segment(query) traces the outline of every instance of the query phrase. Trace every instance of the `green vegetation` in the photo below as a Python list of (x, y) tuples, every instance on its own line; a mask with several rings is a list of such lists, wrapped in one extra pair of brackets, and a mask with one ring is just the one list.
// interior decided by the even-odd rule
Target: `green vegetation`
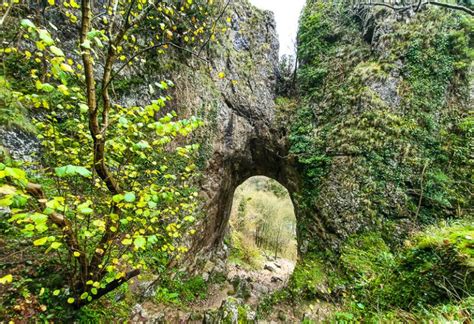
[[(240, 17), (224, 17), (225, 10), (212, 17), (216, 8), (212, 0), (163, 1), (153, 0), (74, 1), (36, 1), (34, 6), (17, 0), (5, 2), (0, 8), (0, 122), (1, 130), (20, 131), (36, 137), (41, 145), (41, 156), (33, 162), (16, 161), (0, 146), (0, 320), (44, 322), (97, 322), (128, 321), (143, 277), (157, 278), (152, 302), (186, 310), (226, 285), (227, 308), (209, 312), (226, 320), (235, 315), (243, 323), (253, 310), (243, 302), (262, 295), (249, 291), (259, 285), (248, 278), (234, 278), (231, 287), (224, 272), (192, 276), (178, 267), (203, 222), (195, 222), (203, 214), (196, 184), (214, 152), (223, 110), (227, 90), (246, 98), (254, 98), (252, 75), (261, 72), (256, 57), (267, 57), (266, 45), (254, 52), (243, 50), (228, 53), (255, 36), (251, 21), (238, 27)], [(257, 308), (262, 319), (277, 306), (305, 307), (317, 303), (329, 303), (338, 310), (327, 316), (332, 322), (397, 322), (448, 321), (469, 322), (474, 316), (474, 156), (474, 117), (472, 107), (474, 20), (464, 13), (426, 6), (411, 17), (396, 17), (385, 8), (370, 8), (356, 12), (346, 3), (308, 0), (301, 18), (298, 39), (298, 71), (293, 70), (293, 59), (285, 56), (280, 63), (276, 94), (275, 131), (289, 140), (289, 155), (281, 157), (283, 172), (292, 182), (292, 197), (298, 212), (298, 224), (288, 192), (276, 181), (262, 177), (251, 178), (236, 190), (227, 240), (231, 248), (229, 260), (247, 270), (261, 269), (265, 258), (283, 258), (299, 261), (286, 287), (265, 299)], [(239, 46), (227, 37), (217, 49), (209, 48), (217, 31), (229, 28), (242, 39)], [(224, 65), (242, 68), (242, 78), (225, 80), (225, 72), (212, 70)], [(227, 107), (233, 109), (229, 133), (234, 132), (234, 118), (260, 118), (258, 114), (237, 112), (238, 107)], [(170, 94), (178, 94), (176, 106), (194, 105), (182, 120)], [(266, 279), (277, 287), (283, 281), (268, 267)], [(220, 56), (219, 64), (197, 65), (191, 58), (205, 61)], [(177, 70), (184, 87), (174, 90), (173, 76)], [(153, 70), (164, 80), (149, 80), (145, 70)], [(193, 262), (220, 267), (213, 259)], [(229, 163), (224, 148), (217, 158)], [(292, 317), (278, 312), (281, 322)], [(252, 20), (265, 18), (259, 11)], [(188, 91), (189, 87), (198, 86), (199, 91)], [(221, 29), (219, 19), (227, 20)]]
[[(468, 152), (472, 145), (472, 117), (464, 100), (468, 98), (469, 68), (473, 55), (472, 48), (473, 22), (470, 18), (437, 10), (428, 10), (418, 14), (409, 22), (393, 22), (393, 32), (383, 35), (383, 48), (373, 52), (362, 36), (357, 20), (339, 18), (349, 16), (348, 8), (311, 0), (305, 10), (301, 22), (298, 55), (302, 62), (298, 77), (302, 97), (297, 120), (293, 123), (290, 137), (292, 153), (296, 155), (306, 175), (306, 184), (299, 205), (309, 207), (320, 199), (335, 201), (337, 192), (346, 192), (344, 187), (329, 183), (326, 179), (341, 179), (343, 170), (353, 170), (350, 175), (344, 175), (344, 186), (354, 187), (359, 204), (352, 207), (351, 214), (361, 222), (363, 228), (382, 227), (382, 219), (399, 221), (402, 217), (428, 224), (447, 217), (462, 217), (468, 214), (472, 204), (472, 161)], [(329, 208), (323, 212), (330, 216), (334, 212)], [(400, 81), (395, 80), (395, 75), (402, 75)]]
[[(473, 18), (432, 8), (418, 13), (410, 20), (390, 21), (386, 9), (374, 8), (375, 21), (369, 21), (370, 26), (364, 25), (365, 12), (356, 17), (346, 5), (309, 0), (300, 21), (298, 56), (301, 64), (298, 73), (299, 102), (296, 110), (297, 118), (291, 124), (291, 153), (298, 159), (300, 170), (306, 175), (296, 203), (302, 215), (297, 231), (309, 245), (295, 269), (287, 288), (272, 295), (260, 305), (261, 314), (268, 313), (274, 305), (281, 303), (299, 304), (306, 301), (323, 300), (338, 304), (340, 309), (333, 314), (333, 320), (344, 322), (359, 321), (377, 322), (382, 321), (467, 320), (473, 316), (474, 281), (472, 219), (474, 166), (471, 153), (473, 140), (472, 108), (469, 104), (469, 88), (473, 55)], [(389, 28), (390, 33), (380, 33), (374, 41), (363, 37), (364, 29), (374, 27)], [(336, 249), (327, 247), (328, 241), (314, 239), (316, 235), (331, 239), (338, 236)]]
[(318, 299), (341, 303), (340, 311), (333, 314), (335, 320), (366, 320), (373, 322), (384, 320), (407, 320), (414, 321), (430, 319), (437, 320), (467, 320), (474, 315), (473, 301), (474, 297), (474, 229), (472, 220), (468, 220), (430, 227), (407, 240), (403, 248), (392, 252), (378, 233), (367, 233), (353, 236), (342, 246), (340, 256), (332, 258), (331, 262), (319, 255), (309, 256), (297, 264), (288, 287), (274, 294), (260, 305), (260, 311), (267, 314), (274, 305), (283, 302), (297, 303)]
[(21, 93), (13, 91), (10, 84), (4, 77), (5, 76), (0, 76), (0, 123), (3, 127), (12, 128), (17, 128), (25, 131), (31, 133), (35, 133), (36, 130), (30, 119), (27, 117), (28, 113), (26, 107), (24, 107), (20, 98), (22, 95)]
[(183, 273), (179, 273), (172, 278), (168, 276), (165, 280), (161, 280), (156, 292), (155, 299), (156, 303), (174, 304), (178, 305), (183, 304), (188, 304), (199, 299), (205, 299), (207, 296), (208, 285), (201, 276), (198, 276), (187, 278)]
[[(96, 318), (107, 319), (104, 304), (125, 317), (128, 307), (114, 299), (131, 279), (143, 272), (164, 268), (170, 261), (178, 259), (188, 250), (184, 239), (195, 232), (191, 227), (196, 217), (197, 193), (192, 184), (198, 174), (194, 160), (200, 145), (190, 143), (185, 138), (204, 123), (195, 117), (178, 120), (175, 111), (161, 112), (172, 98), (167, 93), (174, 83), (166, 80), (149, 85), (150, 93), (156, 97), (148, 103), (123, 106), (119, 96), (123, 87), (128, 87), (137, 80), (132, 70), (143, 65), (149, 51), (164, 55), (170, 46), (192, 51), (210, 37), (210, 6), (207, 0), (181, 3), (154, 1), (111, 1), (103, 8), (88, 0), (72, 1), (44, 1), (41, 12), (16, 1), (6, 3), (1, 7), (2, 41), (2, 70), (0, 78), (1, 122), (6, 127), (35, 131), (42, 145), (42, 155), (35, 167), (26, 169), (21, 163), (2, 156), (0, 163), (0, 190), (2, 259), (7, 261), (0, 268), (0, 289), (3, 297), (0, 312), (1, 319), (21, 320), (25, 318), (57, 321), (77, 318), (86, 321)], [(51, 19), (58, 16), (64, 21), (59, 29)], [(190, 289), (202, 288), (200, 282), (192, 281)], [(102, 306), (90, 304), (99, 299)]]

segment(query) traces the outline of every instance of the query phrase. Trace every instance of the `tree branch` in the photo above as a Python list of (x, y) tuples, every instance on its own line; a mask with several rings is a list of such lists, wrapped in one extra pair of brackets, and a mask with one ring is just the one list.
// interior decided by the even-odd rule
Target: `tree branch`
[(453, 4), (445, 3), (434, 1), (429, 1), (425, 3), (446, 8), (463, 11), (464, 12), (472, 16), (474, 16), (474, 10), (467, 8), (468, 7)]
[(228, 0), (222, 11), (218, 17), (216, 19), (213, 24), (213, 27), (211, 28), (211, 32), (208, 38), (204, 44), (201, 47), (198, 52), (198, 55), (200, 55), (202, 51), (207, 45), (209, 43), (211, 39), (218, 22), (222, 17), (227, 9), (231, 1), (232, 0)]
[(140, 274), (140, 269), (136, 269), (129, 272), (123, 277), (115, 280), (109, 283), (103, 288), (99, 288), (96, 295), (93, 295), (89, 294), (92, 298), (91, 302), (86, 299), (80, 300), (75, 306), (78, 308), (82, 307), (90, 303), (95, 300), (96, 300), (110, 292), (119, 287), (126, 282)]
[[(422, 7), (429, 5), (433, 5), (450, 9), (462, 11), (474, 17), (474, 10), (468, 8), (463, 6), (435, 1), (428, 1), (424, 2), (420, 1), (416, 7), (415, 11), (419, 11)], [(360, 3), (355, 6), (381, 6), (386, 7), (395, 11), (404, 11), (413, 8), (413, 5), (405, 6), (397, 6), (382, 2), (376, 2), (372, 3)]]
[[(85, 253), (82, 250), (80, 246), (76, 236), (73, 231), (73, 227), (69, 220), (65, 216), (54, 211), (48, 215), (48, 220), (60, 228), (65, 236), (66, 245), (68, 246), (70, 253), (77, 252), (81, 253), (78, 259), (81, 269), (81, 279), (84, 285), (85, 285), (87, 275), (88, 271), (88, 265)], [(48, 200), (41, 186), (37, 184), (32, 183), (28, 183), (26, 188), (26, 192), (36, 199), (40, 205), (43, 210), (47, 208), (46, 203)]]

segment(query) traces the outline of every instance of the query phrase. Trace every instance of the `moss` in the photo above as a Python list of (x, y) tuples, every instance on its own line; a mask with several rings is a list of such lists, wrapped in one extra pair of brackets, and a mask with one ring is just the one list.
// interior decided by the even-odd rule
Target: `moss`
[(208, 283), (204, 280), (202, 276), (187, 277), (184, 273), (179, 272), (174, 276), (172, 277), (168, 274), (162, 274), (162, 279), (154, 297), (154, 298), (157, 303), (173, 304), (188, 304), (193, 302), (196, 300), (202, 300), (207, 297), (208, 289)]
[[(473, 27), (472, 20), (457, 14), (435, 9), (421, 12), (408, 22), (391, 20), (374, 21), (390, 32), (379, 36), (375, 44), (367, 44), (357, 19), (346, 19), (351, 16), (346, 7), (320, 1), (310, 1), (302, 14), (298, 39), (298, 54), (301, 65), (298, 72), (298, 83), (301, 97), (295, 109), (290, 127), (290, 151), (299, 161), (299, 171), (306, 175), (297, 199), (300, 213), (319, 217), (319, 223), (302, 220), (299, 235), (308, 238), (308, 253), (324, 249), (323, 241), (312, 239), (317, 231), (335, 233), (335, 239), (344, 239), (348, 234), (378, 229), (386, 238), (391, 235), (390, 245), (401, 244), (409, 227), (402, 224), (401, 219), (424, 225), (435, 223), (441, 219), (458, 218), (468, 214), (473, 202), (470, 171), (474, 166), (468, 150), (472, 145), (473, 135), (468, 116), (469, 67), (472, 60)], [(347, 191), (347, 198), (342, 194)]]
[(249, 323), (248, 319), (247, 321), (248, 314), (248, 310), (246, 306), (248, 305), (241, 306), (243, 305), (239, 305), (238, 308), (238, 323), (241, 324), (245, 323)]
[(372, 280), (388, 269), (392, 268), (395, 264), (393, 255), (385, 242), (378, 233), (367, 233), (369, 234), (358, 235), (351, 238), (345, 243), (342, 249), (340, 259), (341, 265), (349, 276), (353, 278), (354, 281), (358, 281), (357, 285), (362, 285)]
[(328, 270), (318, 258), (311, 257), (307, 257), (297, 264), (291, 277), (288, 288), (292, 295), (298, 298), (312, 299), (313, 298), (320, 298), (322, 294), (328, 293), (327, 286), (328, 279), (327, 274)]
[(462, 305), (474, 295), (474, 268), (473, 263), (474, 241), (472, 221), (467, 220), (430, 227), (424, 231), (416, 234), (400, 249), (390, 250), (378, 233), (369, 233), (353, 236), (343, 245), (339, 263), (345, 275), (340, 277), (346, 281), (351, 297), (345, 299), (346, 309), (356, 316), (383, 319), (399, 319), (403, 314), (418, 318), (435, 317), (448, 309), (469, 309)]
[(27, 109), (24, 103), (21, 99), (22, 95), (19, 93), (12, 90), (10, 84), (0, 75), (0, 125), (9, 129), (18, 128), (32, 134), (36, 133), (36, 129), (32, 123)]

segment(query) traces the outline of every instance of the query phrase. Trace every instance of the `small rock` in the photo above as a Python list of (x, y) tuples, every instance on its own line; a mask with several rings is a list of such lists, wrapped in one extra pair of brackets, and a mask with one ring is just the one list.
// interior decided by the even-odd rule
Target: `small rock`
[(274, 272), (275, 270), (271, 265), (265, 264), (264, 269), (265, 270), (267, 270), (271, 272)]
[(131, 314), (131, 321), (135, 323), (143, 322), (144, 321), (148, 320), (148, 315), (145, 309), (140, 304), (136, 304), (133, 308)]
[(271, 278), (271, 282), (276, 283), (276, 282), (280, 282), (284, 281), (282, 279), (278, 277), (272, 276)]

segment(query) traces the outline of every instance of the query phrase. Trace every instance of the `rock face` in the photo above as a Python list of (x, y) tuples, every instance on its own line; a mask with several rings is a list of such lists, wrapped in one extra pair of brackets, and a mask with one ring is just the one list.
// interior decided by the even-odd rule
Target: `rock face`
[[(455, 52), (438, 41), (459, 28), (457, 20), (441, 11), (397, 15), (393, 11), (376, 9), (357, 13), (346, 12), (354, 18), (340, 20), (331, 5), (312, 0), (302, 21), (308, 30), (305, 38), (300, 39), (300, 79), (304, 98), (297, 109), (285, 113), (291, 129), (284, 129), (277, 124), (274, 96), (277, 49), (274, 21), (269, 13), (260, 12), (241, 0), (231, 5), (232, 29), (221, 50), (209, 54), (215, 69), (227, 71), (225, 80), (212, 79), (213, 89), (219, 98), (216, 102), (215, 123), (208, 138), (209, 147), (202, 185), (205, 217), (193, 252), (219, 248), (226, 230), (235, 188), (249, 177), (259, 175), (271, 177), (287, 188), (293, 201), (298, 224), (298, 249), (300, 254), (327, 249), (337, 251), (343, 241), (353, 234), (371, 230), (382, 231), (388, 240), (395, 243), (420, 223), (467, 213), (471, 203), (463, 199), (470, 189), (460, 184), (469, 164), (467, 156), (460, 157), (452, 166), (443, 162), (444, 157), (455, 154), (446, 135), (457, 136), (460, 147), (469, 141), (469, 132), (461, 131), (463, 122), (453, 123), (453, 119), (460, 120), (466, 116), (470, 102), (468, 76), (471, 62), (463, 51)], [(197, 91), (201, 106), (211, 100), (201, 91)], [(422, 27), (426, 21), (432, 22), (431, 35), (424, 33)], [(442, 174), (448, 175), (449, 181), (438, 178)], [(430, 170), (423, 171), (425, 164), (431, 165)], [(453, 183), (448, 190), (447, 181)]]
[(471, 198), (472, 185), (464, 182), (473, 166), (464, 150), (472, 145), (471, 122), (468, 116), (472, 105), (469, 88), (472, 61), (466, 53), (466, 42), (472, 41), (470, 34), (459, 22), (460, 18), (454, 14), (434, 9), (416, 13), (397, 14), (390, 10), (378, 8), (360, 10), (355, 16), (351, 8), (346, 8), (340, 13), (330, 3), (309, 0), (300, 23), (299, 46), (299, 81), (303, 97), (292, 126), (290, 153), (300, 156), (301, 169), (300, 178), (305, 178), (296, 205), (299, 212), (299, 250), (305, 252), (328, 250), (337, 251), (343, 241), (354, 234), (377, 230), (391, 245), (397, 245), (410, 230), (415, 230), (424, 224), (451, 217), (462, 217), (471, 213), (473, 202)]
[[(387, 219), (392, 222), (392, 233), (404, 232), (408, 225), (436, 210), (447, 211), (446, 215), (453, 215), (463, 208), (456, 200), (464, 190), (446, 181), (424, 192), (424, 199), (419, 199), (423, 166), (430, 157), (430, 145), (442, 148), (443, 141), (448, 141), (440, 129), (452, 134), (457, 133), (462, 126), (449, 124), (449, 114), (455, 120), (463, 117), (469, 106), (455, 82), (462, 83), (465, 78), (465, 54), (453, 54), (427, 36), (421, 20), (413, 25), (414, 33), (405, 40), (409, 45), (398, 46), (391, 35), (399, 30), (401, 37), (410, 33), (401, 22), (386, 13), (370, 15), (360, 24), (346, 18), (338, 19), (323, 2), (310, 1), (305, 19), (327, 19), (308, 33), (306, 42), (322, 44), (311, 51), (305, 48), (305, 39), (300, 45), (301, 74), (312, 76), (300, 85), (308, 97), (295, 111), (286, 112), (285, 123), (290, 125), (291, 131), (279, 125), (276, 117), (275, 92), (278, 58), (278, 42), (272, 13), (259, 11), (246, 0), (232, 0), (225, 14), (231, 18), (228, 30), (217, 45), (213, 44), (205, 53), (207, 65), (194, 58), (172, 58), (172, 64), (160, 61), (161, 70), (150, 70), (133, 89), (122, 92), (119, 99), (124, 105), (147, 103), (152, 97), (148, 85), (170, 74), (176, 86), (171, 110), (175, 110), (181, 115), (197, 115), (207, 122), (195, 142), (202, 142), (200, 165), (203, 176), (200, 184), (203, 216), (190, 253), (191, 257), (201, 256), (200, 268), (206, 267), (207, 276), (216, 266), (225, 272), (223, 262), (205, 261), (214, 251), (221, 260), (227, 256), (221, 246), (227, 227), (235, 188), (251, 176), (262, 175), (275, 179), (288, 189), (293, 202), (298, 223), (298, 247), (300, 255), (314, 249), (326, 248), (335, 251), (341, 241), (354, 233), (380, 227)], [(19, 135), (2, 133), (7, 146), (14, 154), (25, 155), (25, 151), (35, 151), (36, 144), (24, 146), (25, 138), (14, 144)], [(455, 169), (443, 170), (447, 162), (440, 159), (432, 162), (440, 170), (428, 169), (426, 176), (433, 182), (441, 172), (456, 173)], [(453, 21), (439, 19), (439, 24), (429, 24), (432, 34), (444, 29), (454, 32)], [(429, 57), (419, 70), (410, 70), (416, 59)], [(447, 66), (442, 59), (455, 67), (437, 74), (438, 66)], [(445, 58), (429, 51), (437, 43)], [(417, 135), (434, 141), (428, 144), (415, 142)], [(442, 186), (452, 197), (440, 197)], [(434, 102), (420, 102), (417, 98), (432, 98)], [(409, 55), (420, 55), (410, 63)], [(415, 78), (418, 74), (422, 76), (421, 85)], [(446, 205), (440, 209), (437, 199)], [(323, 8), (326, 15), (318, 15)], [(421, 135), (412, 130), (417, 127)]]
[(297, 188), (292, 176), (294, 172), (292, 164), (286, 157), (289, 149), (285, 134), (275, 124), (275, 95), (276, 75), (278, 60), (278, 41), (275, 29), (275, 22), (272, 13), (259, 11), (246, 1), (233, 1), (229, 8), (228, 14), (231, 19), (230, 29), (221, 45), (208, 54), (214, 71), (225, 71), (225, 78), (221, 79), (214, 75), (209, 79), (207, 71), (181, 76), (190, 84), (186, 89), (194, 94), (184, 96), (178, 82), (178, 105), (184, 108), (190, 106), (203, 107), (207, 124), (204, 143), (207, 159), (205, 163), (201, 187), (204, 204), (204, 217), (199, 238), (194, 247), (194, 251), (216, 247), (221, 244), (227, 227), (234, 192), (237, 186), (252, 176), (261, 175), (270, 177), (279, 181), (292, 192)]

